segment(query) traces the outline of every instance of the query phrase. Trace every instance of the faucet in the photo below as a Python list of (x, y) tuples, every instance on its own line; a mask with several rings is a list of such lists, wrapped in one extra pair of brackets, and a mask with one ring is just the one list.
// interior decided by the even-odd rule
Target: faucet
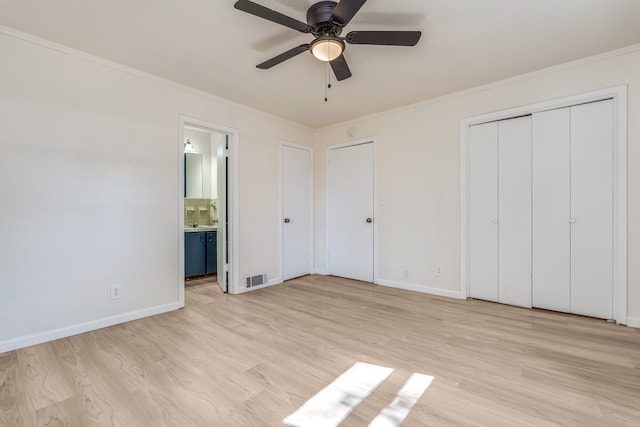
[(210, 209), (209, 213), (210, 219), (211, 224), (216, 225), (217, 225), (217, 207), (216, 200), (213, 200), (209, 205)]

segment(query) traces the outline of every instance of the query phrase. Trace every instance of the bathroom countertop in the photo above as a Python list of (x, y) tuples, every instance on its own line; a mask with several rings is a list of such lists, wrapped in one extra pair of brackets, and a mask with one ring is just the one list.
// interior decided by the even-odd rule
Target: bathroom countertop
[(184, 229), (185, 232), (192, 232), (213, 231), (217, 231), (217, 226), (213, 225), (200, 225), (196, 227), (189, 227), (185, 226)]

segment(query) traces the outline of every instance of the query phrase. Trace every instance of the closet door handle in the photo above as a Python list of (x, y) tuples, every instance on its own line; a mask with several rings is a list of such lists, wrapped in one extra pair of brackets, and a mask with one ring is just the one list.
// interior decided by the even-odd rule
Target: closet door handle
[(499, 220), (500, 219), (496, 218), (492, 220), (492, 223), (495, 224), (499, 224)]
[(571, 224), (575, 224), (577, 221), (577, 219), (572, 217), (569, 218), (569, 223)]

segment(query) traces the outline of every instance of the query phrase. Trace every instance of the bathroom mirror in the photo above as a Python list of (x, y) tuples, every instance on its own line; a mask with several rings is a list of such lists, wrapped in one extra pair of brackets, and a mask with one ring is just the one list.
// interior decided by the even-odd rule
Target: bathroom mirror
[(203, 198), (203, 161), (202, 154), (198, 153), (185, 153), (185, 198)]

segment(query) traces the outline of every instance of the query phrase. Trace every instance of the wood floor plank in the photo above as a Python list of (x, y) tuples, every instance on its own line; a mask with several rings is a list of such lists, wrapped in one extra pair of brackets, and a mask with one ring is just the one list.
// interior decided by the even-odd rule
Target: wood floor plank
[(91, 345), (98, 330), (91, 333), (73, 337), (74, 341), (79, 343), (78, 351), (64, 353), (59, 359), (62, 366), (62, 370), (73, 385), (74, 395), (82, 409), (82, 417), (87, 419), (86, 425), (95, 426), (108, 426), (113, 425), (124, 426), (135, 425), (141, 421), (136, 412), (130, 409), (131, 395), (125, 385), (126, 381), (119, 371), (114, 371), (104, 364), (99, 350)]
[(17, 358), (20, 386), (24, 394), (25, 402), (29, 411), (35, 411), (71, 398), (74, 394), (67, 379), (62, 372), (61, 366), (53, 353), (49, 344), (45, 344), (39, 347), (31, 347), (19, 350), (17, 353)]
[(78, 398), (73, 397), (63, 401), (47, 406), (36, 411), (34, 419), (27, 424), (37, 427), (89, 426), (90, 423), (86, 416), (85, 412), (83, 411), (82, 404)]
[(0, 413), (7, 413), (14, 410), (18, 405), (18, 390), (17, 385), (18, 367), (17, 352), (10, 352), (0, 355)]
[(358, 361), (393, 368), (393, 373), (343, 421), (342, 426), (366, 426), (389, 403), (413, 372), (436, 377), (404, 421), (403, 426), (640, 426), (640, 331), (599, 320), (542, 310), (531, 310), (474, 300), (457, 300), (405, 291), (335, 277), (309, 276), (237, 296), (222, 294), (212, 278), (199, 278), (187, 283), (184, 309), (0, 355), (0, 426), (78, 425), (83, 426), (280, 426), (281, 421)]

